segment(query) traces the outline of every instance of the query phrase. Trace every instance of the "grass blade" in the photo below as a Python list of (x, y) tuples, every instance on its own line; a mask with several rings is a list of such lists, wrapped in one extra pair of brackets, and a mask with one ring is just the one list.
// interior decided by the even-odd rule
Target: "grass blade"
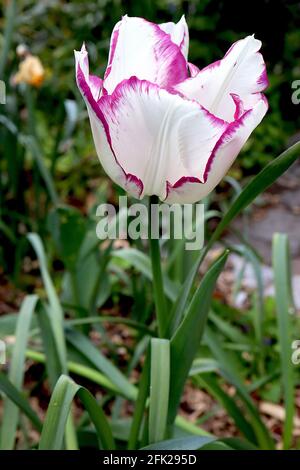
[(236, 404), (234, 399), (229, 396), (218, 384), (217, 379), (210, 374), (203, 374), (195, 378), (196, 382), (199, 385), (204, 386), (218, 401), (227, 411), (236, 424), (238, 428), (250, 442), (256, 442), (255, 434), (252, 427), (249, 423), (245, 418), (242, 412)]
[(150, 350), (148, 349), (145, 360), (144, 365), (139, 383), (139, 388), (132, 421), (129, 438), (128, 445), (128, 450), (133, 450), (137, 448), (138, 438), (139, 440), (139, 434), (143, 419), (146, 407), (146, 403), (148, 396), (150, 384)]
[(29, 419), (37, 430), (41, 432), (42, 424), (39, 418), (35, 412), (30, 406), (28, 402), (20, 392), (8, 379), (1, 371), (0, 374), (0, 389), (6, 397), (10, 399)]
[(151, 359), (150, 382), (149, 420), (149, 442), (152, 443), (158, 442), (164, 439), (166, 431), (167, 417), (169, 398), (170, 374), (170, 341), (165, 339), (151, 338)]
[(66, 332), (66, 337), (70, 344), (74, 347), (92, 364), (100, 371), (119, 389), (123, 391), (123, 393), (128, 399), (133, 400), (136, 398), (137, 393), (135, 388), (121, 372), (97, 349), (95, 347), (84, 335), (75, 330), (67, 329)]
[[(105, 376), (99, 372), (92, 368), (80, 363), (72, 361), (68, 361), (67, 364), (69, 372), (75, 374), (79, 376), (87, 379), (97, 384), (106, 389), (110, 392), (114, 394), (123, 395), (122, 389), (119, 389)], [(37, 362), (45, 364), (48, 360), (48, 357), (46, 355), (34, 350), (26, 350), (26, 357), (31, 359)]]
[(61, 306), (51, 278), (48, 271), (47, 264), (47, 260), (42, 242), (38, 234), (34, 233), (28, 234), (28, 238), (34, 249), (39, 260), (41, 273), (47, 294), (51, 310), (50, 314), (51, 324), (58, 354), (61, 365), (61, 370), (63, 373), (67, 373), (66, 364), (66, 350), (63, 329), (63, 324), (64, 314)]
[(171, 393), (170, 397), (168, 421), (169, 425), (173, 424), (177, 411), (184, 384), (200, 344), (210, 307), (213, 291), (218, 277), (223, 268), (229, 253), (226, 251), (214, 262), (205, 275), (200, 285), (194, 295), (186, 314), (171, 341), (171, 382), (170, 387)]
[(218, 439), (214, 437), (204, 436), (187, 436), (189, 437), (184, 437), (167, 440), (154, 444), (148, 445), (141, 450), (175, 450), (179, 451), (188, 450), (197, 450), (204, 446), (217, 440)]
[[(237, 197), (220, 222), (209, 241), (206, 247), (201, 250), (192, 270), (184, 283), (181, 287), (175, 301), (172, 315), (178, 323), (182, 317), (197, 274), (200, 266), (208, 251), (219, 238), (234, 218), (242, 212), (247, 207), (263, 192), (276, 181), (278, 177), (282, 175), (300, 156), (300, 140), (285, 151), (263, 168), (246, 186)], [(174, 327), (169, 330), (174, 333)]]
[(274, 449), (274, 442), (268, 430), (261, 419), (257, 408), (242, 381), (237, 373), (235, 368), (232, 365), (230, 356), (220, 346), (219, 337), (212, 332), (211, 328), (207, 327), (205, 333), (205, 341), (208, 345), (213, 355), (220, 364), (220, 374), (231, 384), (235, 387), (238, 395), (242, 401), (248, 413), (249, 419), (255, 433), (257, 442), (262, 449), (270, 450)]
[(39, 447), (40, 450), (61, 450), (63, 443), (63, 438), (72, 402), (77, 395), (88, 412), (91, 420), (95, 426), (100, 444), (100, 448), (107, 450), (115, 449), (115, 445), (111, 430), (104, 413), (94, 398), (87, 389), (77, 384), (67, 376), (62, 375), (56, 385), (51, 398), (43, 427)]
[[(141, 252), (134, 248), (126, 248), (118, 250), (112, 252), (113, 258), (120, 259), (124, 260), (140, 272), (149, 280), (152, 282), (153, 277), (152, 273), (151, 264), (150, 258), (145, 254)], [(164, 274), (163, 279), (164, 291), (166, 296), (172, 301), (174, 302), (177, 296), (177, 288), (175, 284)]]
[(291, 356), (291, 346), (292, 342), (291, 333), (291, 328), (289, 316), (292, 307), (291, 300), (290, 254), (289, 253), (289, 245), (287, 235), (278, 233), (273, 235), (273, 263), (275, 287), (275, 294), (277, 314), (278, 330), (278, 336), (280, 348), (281, 375), (284, 394), (285, 413), (285, 417), (283, 435), (283, 442), (285, 450), (291, 447), (293, 435), (293, 422), (295, 410), (294, 396), (295, 390), (293, 367)]
[[(15, 342), (9, 372), (9, 381), (19, 390), (21, 390), (23, 382), (24, 372), (25, 352), (30, 328), (32, 316), (39, 298), (35, 295), (29, 295), (23, 301), (16, 325)], [(11, 450), (14, 446), (19, 417), (19, 408), (7, 397), (4, 401), (4, 406), (1, 431), (1, 449), (6, 450)]]

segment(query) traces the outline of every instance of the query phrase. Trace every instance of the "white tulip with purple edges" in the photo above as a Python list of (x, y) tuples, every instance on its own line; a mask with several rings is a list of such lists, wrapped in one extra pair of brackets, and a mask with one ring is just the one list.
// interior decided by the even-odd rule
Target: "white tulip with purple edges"
[(261, 42), (251, 35), (233, 44), (223, 58), (202, 69), (188, 62), (189, 32), (184, 16), (178, 23), (154, 24), (142, 18), (124, 16), (116, 25), (111, 36), (108, 64), (103, 80), (89, 73), (88, 53), (84, 45), (80, 52), (75, 51), (77, 84), (86, 103), (97, 154), (104, 169), (111, 179), (136, 198), (153, 195), (168, 203), (192, 203), (200, 200), (212, 191), (227, 172), (252, 132), (261, 121), (268, 109), (267, 100), (262, 93), (268, 84), (265, 63), (260, 52)]

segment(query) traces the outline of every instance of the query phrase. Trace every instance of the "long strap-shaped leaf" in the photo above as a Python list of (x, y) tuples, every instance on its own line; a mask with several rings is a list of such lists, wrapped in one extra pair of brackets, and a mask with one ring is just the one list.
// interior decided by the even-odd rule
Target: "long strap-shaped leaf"
[(188, 450), (197, 450), (204, 446), (217, 440), (217, 437), (203, 436), (189, 436), (187, 437), (183, 437), (162, 441), (158, 443), (152, 444), (145, 447), (141, 450), (175, 450), (179, 451)]
[(193, 284), (198, 271), (199, 267), (211, 246), (215, 243), (233, 219), (255, 200), (257, 196), (263, 192), (276, 181), (278, 177), (282, 175), (294, 162), (300, 155), (300, 142), (297, 142), (271, 162), (257, 175), (251, 180), (237, 197), (230, 208), (225, 214), (211, 238), (207, 246), (201, 250), (193, 268), (186, 280), (181, 287), (174, 305), (172, 316), (178, 321), (168, 330), (172, 335), (184, 313), (188, 299), (190, 295)]
[(205, 388), (209, 391), (211, 395), (215, 397), (227, 411), (236, 424), (240, 432), (242, 432), (249, 441), (256, 443), (256, 439), (255, 434), (251, 426), (244, 416), (243, 412), (238, 407), (235, 400), (228, 395), (219, 385), (217, 379), (211, 374), (202, 374), (195, 378), (197, 384)]
[(170, 395), (168, 419), (168, 425), (173, 424), (176, 414), (183, 388), (194, 358), (198, 350), (210, 308), (211, 300), (217, 279), (224, 266), (229, 252), (225, 251), (212, 265), (205, 275), (200, 285), (194, 295), (187, 312), (171, 341), (171, 374)]
[[(114, 251), (112, 254), (114, 258), (119, 258), (124, 260), (144, 275), (148, 279), (151, 281), (153, 280), (153, 276), (151, 266), (150, 257), (134, 248), (125, 248), (123, 249)], [(173, 282), (165, 275), (163, 279), (163, 283), (165, 295), (173, 302), (176, 298), (177, 292), (177, 285)]]
[[(29, 295), (24, 300), (18, 317), (16, 329), (15, 340), (9, 374), (9, 379), (14, 386), (19, 390), (21, 389), (23, 383), (24, 371), (25, 353), (32, 316), (38, 299), (37, 295)], [(4, 401), (4, 407), (1, 431), (1, 449), (8, 450), (13, 449), (14, 445), (19, 416), (19, 409), (7, 396)]]
[(66, 350), (63, 332), (63, 311), (47, 267), (47, 260), (42, 242), (38, 234), (34, 233), (28, 234), (28, 238), (34, 249), (39, 260), (41, 273), (47, 294), (51, 310), (51, 324), (59, 358), (61, 363), (61, 368), (63, 373), (67, 373), (66, 364)]
[(170, 341), (165, 339), (157, 338), (151, 338), (151, 359), (150, 382), (149, 418), (149, 442), (152, 443), (159, 442), (165, 438), (167, 419), (169, 397), (170, 377)]
[(134, 400), (137, 394), (135, 387), (129, 381), (126, 376), (122, 374), (123, 373), (99, 351), (84, 335), (73, 329), (66, 329), (66, 335), (68, 342), (80, 352), (84, 357), (107, 377), (118, 389), (122, 390), (124, 395), (129, 399)]
[(272, 450), (274, 449), (274, 442), (271, 435), (261, 419), (256, 406), (248, 392), (247, 388), (233, 366), (228, 355), (220, 345), (219, 337), (215, 335), (211, 328), (207, 326), (205, 333), (205, 340), (214, 356), (218, 361), (220, 365), (220, 374), (231, 384), (236, 388), (237, 394), (242, 401), (245, 408), (246, 408), (249, 419), (256, 436), (257, 442), (261, 449)]
[(0, 389), (5, 395), (7, 397), (27, 416), (37, 430), (41, 432), (42, 424), (39, 418), (35, 412), (31, 407), (28, 402), (21, 393), (9, 380), (1, 371), (0, 374)]
[(285, 418), (283, 436), (284, 449), (288, 449), (291, 445), (293, 436), (293, 421), (295, 409), (294, 397), (295, 389), (293, 367), (291, 359), (291, 346), (292, 342), (291, 333), (291, 326), (289, 316), (289, 312), (292, 306), (289, 245), (287, 235), (276, 233), (273, 237), (273, 267), (274, 271), (276, 306), (277, 312), (278, 334), (280, 349), (281, 375), (284, 394), (285, 412)]
[(40, 450), (61, 450), (63, 443), (63, 439), (70, 409), (74, 397), (78, 396), (85, 408), (89, 414), (91, 420), (95, 426), (101, 449), (107, 450), (111, 450), (115, 449), (115, 444), (110, 427), (103, 411), (95, 399), (87, 389), (77, 384), (67, 376), (62, 375), (56, 385), (51, 398), (43, 427), (39, 447)]
[[(85, 378), (106, 389), (111, 393), (118, 395), (122, 394), (122, 390), (117, 388), (109, 379), (98, 371), (93, 367), (89, 367), (85, 365), (78, 362), (72, 361), (68, 361), (67, 364), (69, 372)], [(49, 359), (46, 355), (34, 350), (26, 350), (26, 357), (40, 363), (46, 364)], [(126, 394), (124, 398), (127, 398)]]
[[(46, 256), (42, 242), (38, 234), (34, 233), (29, 233), (28, 238), (36, 253), (39, 260), (41, 273), (49, 301), (49, 307), (46, 311), (48, 316), (48, 323), (51, 327), (53, 338), (46, 341), (47, 332), (45, 332), (45, 328), (47, 328), (47, 322), (40, 321), (40, 323), (46, 353), (50, 351), (52, 364), (48, 366), (48, 371), (51, 371), (50, 378), (52, 387), (58, 372), (65, 374), (67, 373), (67, 359), (66, 348), (63, 325), (64, 319), (64, 313), (47, 267), (47, 261)], [(69, 449), (73, 449), (77, 447), (76, 440), (76, 434), (73, 428), (72, 419), (70, 414), (66, 431), (66, 447)], [(41, 315), (39, 320), (42, 320)]]

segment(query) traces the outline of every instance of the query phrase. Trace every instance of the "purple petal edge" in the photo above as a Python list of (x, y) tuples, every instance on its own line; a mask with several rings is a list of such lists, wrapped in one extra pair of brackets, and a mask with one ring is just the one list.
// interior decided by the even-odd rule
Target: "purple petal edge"
[[(86, 98), (92, 109), (102, 124), (105, 132), (106, 137), (110, 147), (116, 163), (123, 172), (126, 184), (133, 184), (138, 188), (136, 193), (139, 198), (142, 193), (143, 189), (143, 184), (141, 180), (134, 175), (126, 173), (124, 169), (120, 164), (115, 154), (113, 147), (108, 124), (106, 119), (98, 104), (94, 99), (89, 86), (86, 81), (83, 73), (79, 64), (78, 65), (77, 72), (76, 76), (79, 87), (83, 94)], [(101, 101), (101, 97), (99, 101)]]

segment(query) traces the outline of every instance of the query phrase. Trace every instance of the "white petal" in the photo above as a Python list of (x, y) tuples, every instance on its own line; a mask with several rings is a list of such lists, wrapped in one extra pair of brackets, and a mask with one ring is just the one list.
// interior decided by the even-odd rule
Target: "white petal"
[(212, 150), (228, 124), (214, 117), (196, 103), (182, 98), (176, 94), (171, 94), (155, 85), (133, 77), (118, 86), (112, 96), (106, 95), (102, 96), (98, 103), (108, 124), (112, 141), (112, 146), (120, 164), (126, 173), (135, 174), (143, 183), (143, 195), (157, 194), (163, 200), (166, 196), (166, 184), (168, 180), (172, 184), (183, 176), (196, 177), (204, 181), (207, 166)]
[(189, 62), (188, 61), (188, 66), (191, 78), (192, 77), (193, 77), (197, 75), (200, 71), (200, 69), (195, 65)]
[(89, 70), (88, 53), (84, 43), (80, 51), (74, 51), (75, 55), (76, 73), (77, 78), (77, 73), (79, 66), (84, 78), (84, 79), (92, 94), (93, 98), (97, 101), (100, 95), (102, 88), (103, 83), (102, 79), (96, 76), (89, 74)]
[(183, 15), (178, 23), (169, 22), (165, 23), (159, 24), (159, 27), (165, 32), (170, 35), (172, 42), (178, 45), (186, 59), (188, 58), (189, 40), (189, 33), (187, 24), (184, 15)]
[(230, 94), (238, 95), (243, 102), (246, 109), (249, 109), (251, 98), (251, 94), (263, 91), (268, 84), (265, 65), (262, 55), (258, 52), (261, 46), (261, 42), (252, 36), (249, 36), (233, 44), (222, 60), (216, 62), (203, 69), (194, 77), (186, 80), (176, 86), (176, 89), (191, 99), (195, 99), (211, 112), (221, 118), (230, 121), (234, 120), (235, 106)]
[(97, 103), (99, 95), (99, 87), (102, 82), (100, 78), (89, 75), (89, 68), (87, 51), (84, 46), (80, 52), (75, 51), (76, 71), (76, 78), (77, 84), (85, 101), (87, 108), (97, 155), (105, 171), (111, 179), (122, 187), (135, 197), (139, 197), (143, 189), (141, 181), (133, 175), (126, 173), (118, 161), (111, 144), (110, 130), (107, 122), (102, 112)]
[(208, 170), (206, 182), (204, 184), (199, 182), (186, 179), (179, 180), (175, 185), (168, 185), (168, 195), (165, 202), (172, 203), (191, 203), (199, 201), (211, 192), (222, 179), (236, 158), (242, 147), (249, 137), (252, 132), (262, 120), (268, 108), (267, 102), (263, 95), (257, 94), (258, 101), (252, 109), (244, 113), (242, 117), (231, 123), (226, 131), (217, 143), (211, 157), (207, 170)]
[(112, 34), (108, 67), (104, 77), (104, 88), (110, 95), (117, 85), (123, 80), (135, 76), (141, 79), (145, 79), (166, 88), (171, 86), (183, 80), (187, 77), (187, 65), (186, 60), (178, 45), (172, 42), (170, 35), (166, 33), (157, 25), (140, 18), (125, 16), (115, 27)]

